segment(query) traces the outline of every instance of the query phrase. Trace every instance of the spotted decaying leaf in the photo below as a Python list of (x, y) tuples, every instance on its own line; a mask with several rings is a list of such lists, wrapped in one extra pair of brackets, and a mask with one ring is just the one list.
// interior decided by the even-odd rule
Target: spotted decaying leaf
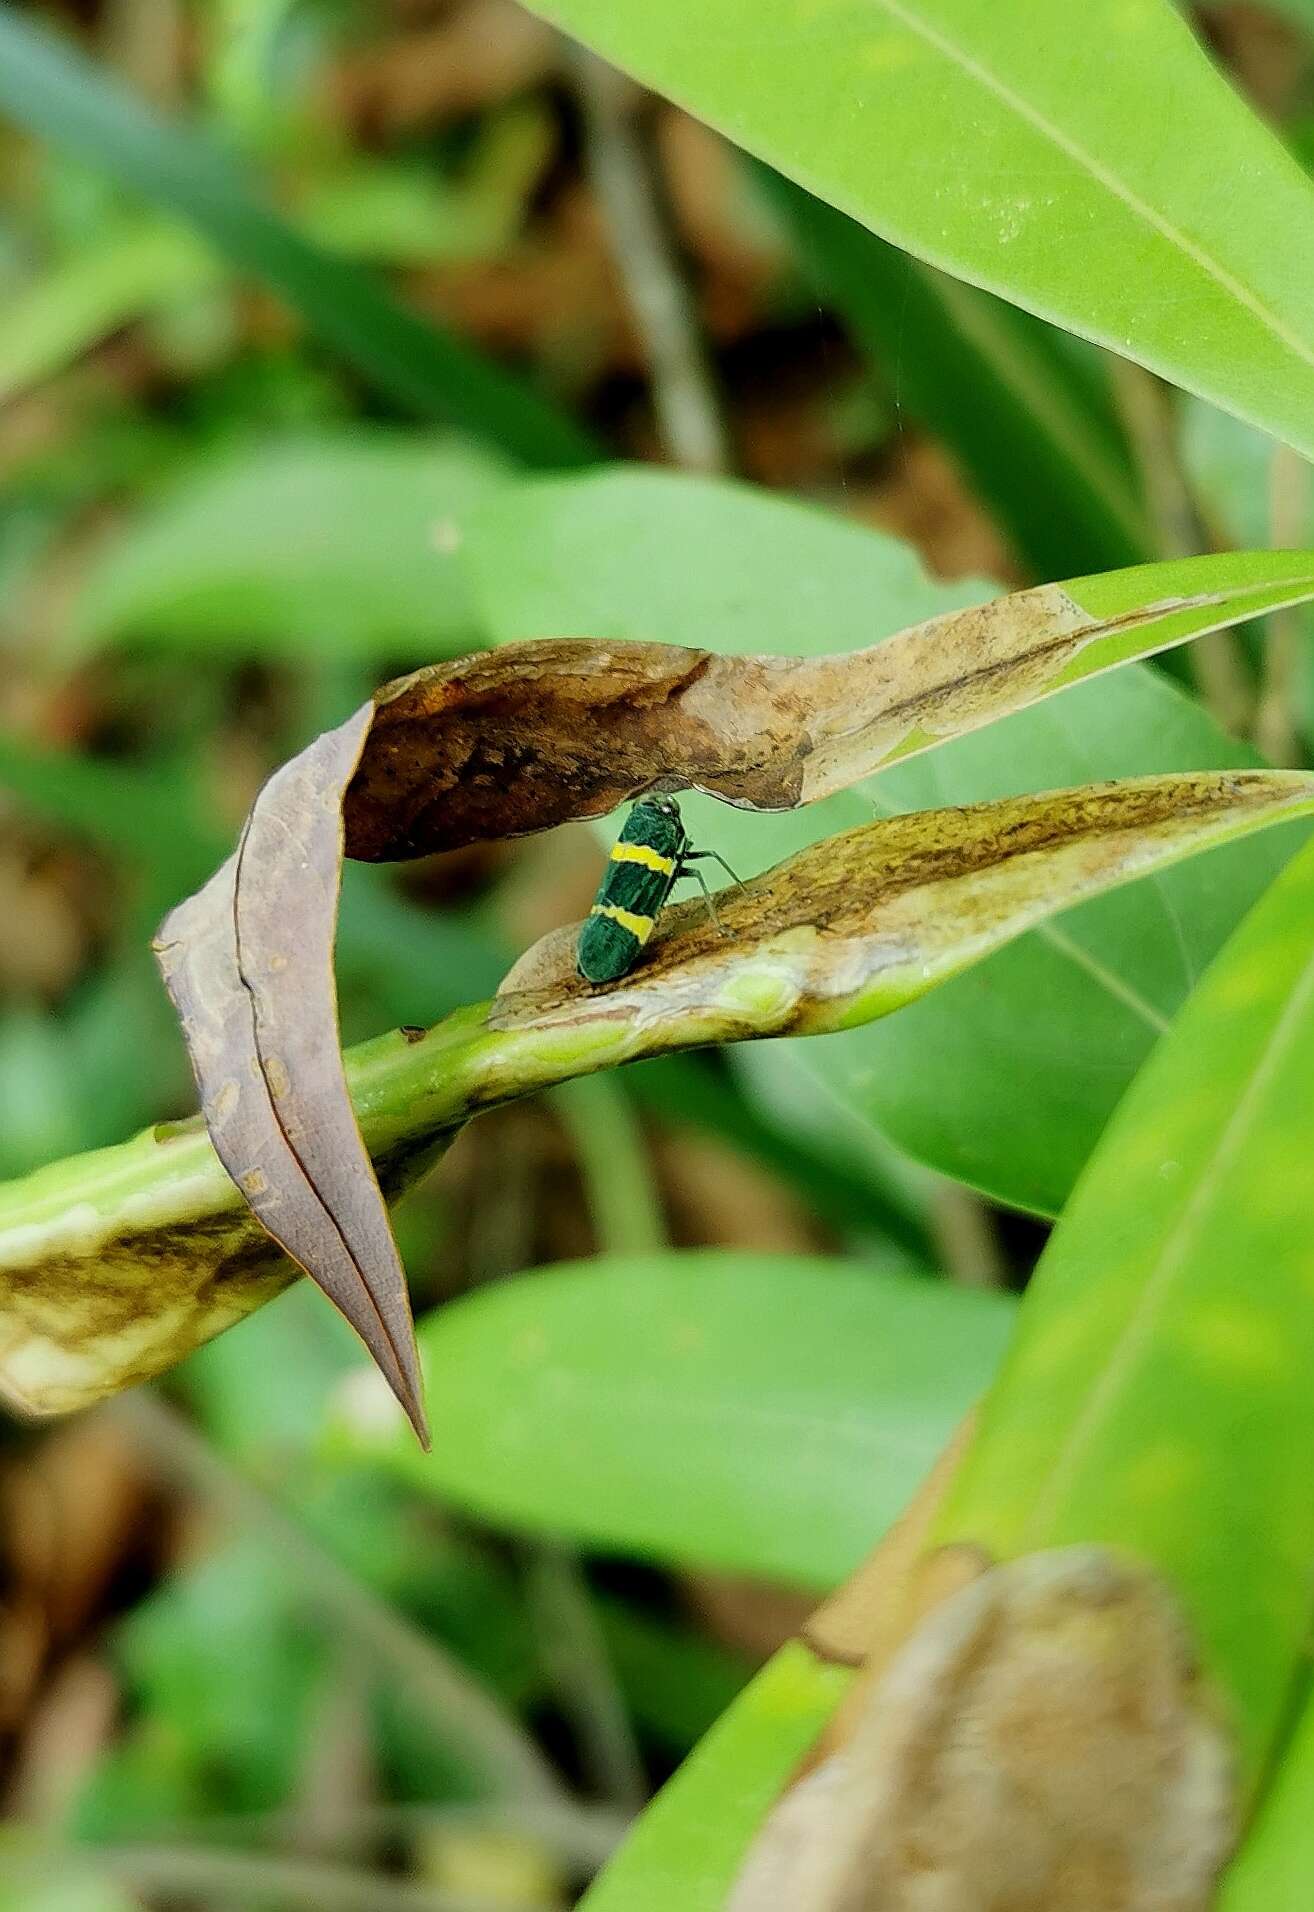
[(699, 1014), (718, 1019), (710, 1040), (732, 1039), (736, 1007), (741, 1004), (746, 1034), (823, 1034), (899, 1008), (1058, 909), (1279, 816), (1302, 814), (1314, 785), (1308, 773), (1241, 771), (1125, 780), (965, 807), (900, 815), (836, 835), (718, 897), (715, 923), (696, 896), (662, 913), (641, 968), (603, 992), (594, 991), (574, 974), (575, 924), (550, 934), (528, 951), (506, 978), (490, 1019), (495, 1028), (585, 1026), (638, 1013), (648, 1044), (664, 1020), (685, 1026)]
[(184, 1022), (206, 1119), (220, 1155), (263, 1223), (356, 1326), (421, 1432), (423, 1421), (407, 1296), (385, 1213), (340, 1075), (331, 955), (341, 855), (388, 860), (541, 829), (605, 811), (643, 790), (696, 787), (743, 807), (786, 808), (827, 796), (890, 762), (996, 718), (1114, 664), (1314, 591), (1309, 564), (1237, 584), (1238, 557), (1194, 562), (1195, 593), (1155, 591), (1157, 579), (1181, 581), (1181, 567), (1144, 569), (1085, 584), (1122, 609), (1095, 617), (1069, 587), (1045, 586), (919, 625), (867, 650), (817, 658), (733, 657), (661, 644), (552, 640), (516, 645), (424, 670), (386, 689), (273, 777), (255, 802), (236, 858), (164, 922), (157, 943), (168, 986)]
[[(1056, 911), (1216, 842), (1314, 811), (1314, 776), (1293, 772), (1236, 772), (1148, 779), (880, 821), (814, 845), (723, 898), (719, 936), (697, 898), (666, 912), (643, 963), (612, 989), (591, 991), (574, 975), (574, 927), (550, 934), (515, 967), (495, 1002), (461, 1009), (430, 1031), (392, 1032), (349, 1052), (345, 1075), (380, 1182), (390, 1196), (405, 1187), (474, 1113), (584, 1072), (696, 1045), (847, 1027), (898, 1008)], [(26, 1413), (64, 1413), (161, 1371), (277, 1293), (295, 1272), (237, 1192), (275, 1123), (219, 1127), (222, 1163), (201, 1123), (171, 1124), (115, 1148), (68, 1161), (0, 1189), (0, 1393)], [(239, 1075), (243, 1018), (254, 1014), (236, 968), (222, 968), (223, 940), (198, 941), (173, 985), (194, 1023), (199, 1072), (217, 1096), (230, 1078), (250, 1097), (274, 1096), (259, 1070)], [(304, 1140), (320, 1109), (295, 1091), (287, 1043), (268, 1045), (279, 1118), (299, 1141), (303, 1160), (321, 1160), (327, 1128)], [(298, 970), (272, 964), (273, 1002), (299, 983)], [(220, 1006), (238, 1027), (238, 1064), (228, 1064)], [(339, 1247), (334, 1267), (349, 1283), (355, 1271)], [(202, 894), (213, 907), (218, 881)]]
[(1000, 1912), (1206, 1912), (1235, 1836), (1234, 1784), (1229, 1743), (1172, 1594), (1147, 1568), (1101, 1548), (1084, 1546), (1031, 1555), (978, 1571), (923, 1617), (870, 1690), (849, 1739), (791, 1787), (759, 1835), (727, 1904), (729, 1912)]
[[(397, 1188), (472, 1113), (578, 1073), (696, 1044), (838, 1028), (899, 1006), (1063, 906), (1238, 833), (1300, 815), (1314, 806), (1314, 778), (1302, 773), (1240, 773), (1152, 779), (881, 821), (808, 849), (724, 899), (725, 937), (716, 934), (696, 899), (667, 914), (644, 964), (612, 990), (592, 992), (573, 975), (573, 930), (546, 939), (517, 967), (496, 1003), (459, 1012), (418, 1043), (394, 1033), (352, 1054), (350, 1076), (365, 1108), (365, 1141), (386, 1187)], [(260, 1124), (245, 1131), (216, 1123), (231, 1182), (218, 1168), (206, 1136), (187, 1124), (54, 1168), (0, 1191), (0, 1386), (20, 1407), (61, 1413), (159, 1371), (286, 1285), (292, 1268), (243, 1214), (235, 1185), (259, 1162)], [(209, 1020), (197, 1027), (199, 1068), (220, 1094), (227, 1078), (264, 1094), (265, 1076), (226, 1069), (219, 1003), (237, 1019), (248, 1011), (245, 988), (231, 970), (212, 980), (196, 964), (224, 946), (200, 941), (183, 973)], [(276, 1068), (283, 1120), (298, 1137), (302, 1105)], [(297, 973), (274, 965), (272, 987)]]

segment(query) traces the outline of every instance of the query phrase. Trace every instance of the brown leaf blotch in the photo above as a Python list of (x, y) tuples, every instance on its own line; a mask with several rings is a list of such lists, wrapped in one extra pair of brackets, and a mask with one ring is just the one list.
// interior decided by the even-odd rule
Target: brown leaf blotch
[(902, 1647), (874, 1689), (848, 1746), (811, 1772), (782, 1802), (760, 1837), (728, 1904), (730, 1912), (996, 1912), (1206, 1912), (1236, 1831), (1230, 1742), (1202, 1680), (1191, 1640), (1171, 1592), (1148, 1568), (1093, 1546), (1024, 1557), (992, 1569), (934, 1608)]

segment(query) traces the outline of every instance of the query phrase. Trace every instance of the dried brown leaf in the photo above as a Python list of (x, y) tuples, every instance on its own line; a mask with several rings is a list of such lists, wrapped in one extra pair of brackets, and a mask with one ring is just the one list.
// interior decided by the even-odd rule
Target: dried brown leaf
[[(338, 1041), (332, 961), (342, 852), (341, 792), (358, 759), (371, 717), (367, 706), (277, 772), (262, 789), (248, 819), (238, 850), (202, 890), (173, 912), (162, 927), (156, 947), (169, 991), (183, 1025), (209, 1131), (219, 1157), (268, 1233), (314, 1277), (361, 1336), (427, 1444), (414, 1335), (405, 1280), (377, 1180), (352, 1110)], [(308, 1000), (329, 1019), (302, 1011)]]
[(818, 657), (727, 656), (676, 646), (560, 639), (514, 645), (421, 670), (378, 693), (376, 721), (345, 800), (346, 853), (367, 861), (409, 857), (603, 814), (644, 789), (694, 787), (746, 808), (787, 809), (833, 794), (894, 759), (1000, 716), (1044, 693), (1088, 644), (1191, 607), (1185, 599), (1146, 606), (1117, 621), (1092, 620), (1059, 586), (1046, 586), (937, 618), (863, 651)]
[(784, 1800), (760, 1835), (729, 1902), (730, 1912), (1066, 1912), (1205, 1912), (1234, 1837), (1233, 1777), (1229, 1743), (1202, 1682), (1186, 1629), (1169, 1589), (1148, 1570), (1094, 1546), (1020, 1558), (986, 1572), (934, 1607), (896, 1656), (873, 1691), (849, 1744), (810, 1773)]

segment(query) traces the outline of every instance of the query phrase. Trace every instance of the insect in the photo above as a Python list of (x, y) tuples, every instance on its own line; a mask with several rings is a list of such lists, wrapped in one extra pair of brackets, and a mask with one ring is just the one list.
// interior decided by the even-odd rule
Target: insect
[(676, 881), (688, 874), (701, 885), (713, 922), (717, 921), (715, 907), (702, 874), (687, 867), (699, 859), (714, 859), (738, 883), (735, 873), (717, 852), (692, 850), (675, 800), (661, 795), (636, 802), (612, 851), (591, 911), (580, 934), (577, 951), (578, 974), (595, 986), (620, 979), (634, 966)]

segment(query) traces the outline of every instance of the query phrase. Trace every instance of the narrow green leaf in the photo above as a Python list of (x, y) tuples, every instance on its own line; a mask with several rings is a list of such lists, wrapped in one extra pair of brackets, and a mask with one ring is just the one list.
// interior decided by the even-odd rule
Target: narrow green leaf
[[(774, 0), (673, 0), (658, 9), (641, 0), (535, 0), (537, 10), (837, 207), (911, 253), (1153, 368), (1309, 451), (1314, 450), (1314, 193), (1297, 166), (1210, 64), (1181, 14), (1165, 0), (1095, 0), (1064, 15), (1061, 32), (1042, 30), (1033, 0)], [(1188, 136), (1164, 137), (1165, 101)]]
[(183, 227), (135, 218), (90, 249), (79, 253), (11, 297), (0, 321), (0, 402), (7, 401), (28, 385), (57, 373), (109, 332), (137, 317), (167, 308), (172, 302), (207, 288), (222, 272), (202, 242)]
[[(225, 282), (228, 270), (221, 252), (183, 225), (148, 214), (129, 214), (17, 291), (0, 317), (0, 403), (29, 385), (57, 374), (116, 329), (162, 313)], [(312, 182), (299, 197), (298, 212), (309, 236), (331, 251), (354, 259), (431, 266), (442, 259), (492, 253), (510, 235), (510, 209), (481, 185), (477, 193), (447, 187), (432, 174), (359, 159), (348, 167)]]
[(424, 1490), (502, 1527), (565, 1538), (591, 1549), (770, 1577), (827, 1590), (850, 1571), (907, 1502), (960, 1419), (990, 1379), (1010, 1332), (1016, 1306), (1010, 1298), (826, 1259), (705, 1250), (608, 1257), (528, 1276), (480, 1292), (424, 1320), (419, 1341), (435, 1439), (430, 1456), (370, 1413), (344, 1416), (341, 1437), (351, 1455), (379, 1459)]
[(239, 269), (264, 281), (300, 312), (310, 326), (396, 403), (423, 416), (437, 416), (479, 433), (530, 463), (554, 466), (588, 461), (594, 448), (574, 424), (467, 346), (400, 305), (361, 269), (316, 247), (265, 207), (226, 157), (197, 131), (159, 117), (74, 49), (4, 2), (0, 7), (0, 114), (71, 153), (151, 202), (183, 216)]
[[(1016, 1207), (1056, 1216), (1121, 1097), (1213, 955), (1302, 841), (1300, 826), (1222, 851), (1207, 865), (1183, 864), (1047, 923), (899, 1016), (816, 1046), (788, 1051), (789, 1064), (919, 1160)], [(810, 824), (824, 831), (851, 819), (860, 800), (877, 815), (994, 798), (1016, 788), (1042, 788), (1081, 774), (1137, 775), (1150, 766), (1249, 766), (1255, 754), (1224, 736), (1209, 716), (1154, 671), (1132, 667), (887, 772), (850, 798), (833, 799)], [(739, 815), (686, 805), (690, 827), (751, 869), (759, 851)], [(773, 839), (795, 818), (770, 818)], [(739, 1059), (752, 1076), (759, 1058), (748, 1052)]]
[(1085, 1540), (1131, 1549), (1164, 1572), (1186, 1602), (1209, 1669), (1228, 1696), (1245, 1778), (1252, 1786), (1273, 1745), (1307, 1641), (1314, 1530), (1308, 1459), (1314, 1437), (1314, 1291), (1311, 1287), (1308, 1088), (1314, 1073), (1314, 850), (1305, 850), (1244, 922), (1132, 1087), (1066, 1210), (1028, 1294), (1020, 1333), (941, 1524), (943, 1536), (973, 1540), (1000, 1557)]
[(1040, 579), (1134, 563), (1154, 556), (1154, 543), (1106, 388), (1101, 390), (1098, 366), (1079, 363), (1073, 343), (1029, 315), (914, 260), (779, 175), (762, 168), (761, 177), (772, 202), (783, 212), (816, 290), (835, 305), (896, 393), (898, 407), (927, 424), (959, 462), (980, 499), (994, 511), (1026, 566)]
[(281, 654), (417, 663), (470, 646), (474, 615), (456, 557), (465, 512), (501, 482), (501, 467), (478, 446), (359, 426), (237, 450), (212, 461), (127, 527), (88, 576), (74, 607), (70, 649), (76, 654), (117, 638), (242, 655)]

